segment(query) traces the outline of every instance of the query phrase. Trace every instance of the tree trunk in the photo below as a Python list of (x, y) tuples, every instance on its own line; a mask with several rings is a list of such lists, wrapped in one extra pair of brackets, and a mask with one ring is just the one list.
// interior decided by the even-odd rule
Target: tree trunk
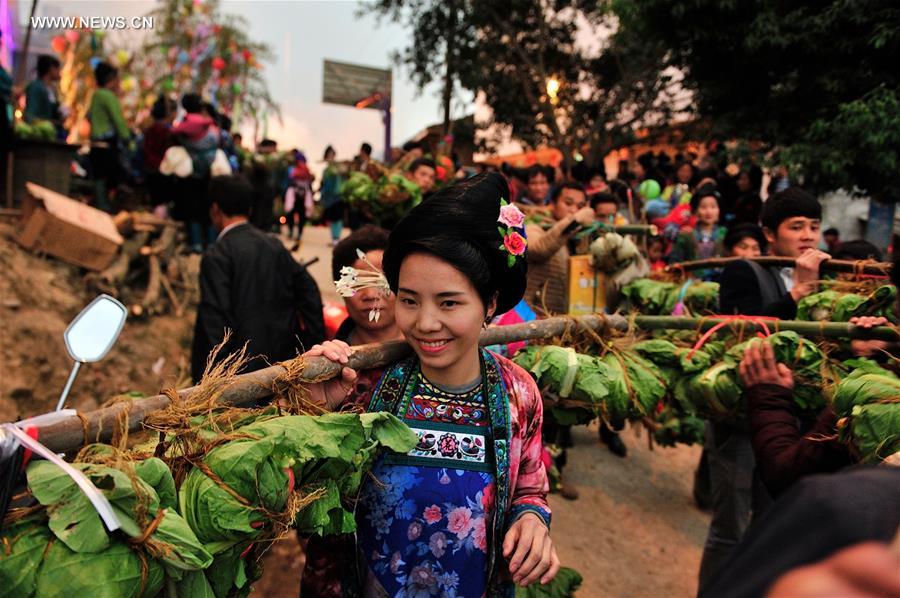
[(445, 65), (446, 69), (443, 93), (443, 134), (445, 137), (450, 134), (451, 126), (451, 104), (454, 81), (453, 61), (452, 59), (455, 48), (455, 44), (457, 21), (457, 12), (455, 0), (449, 0), (448, 5), (448, 12), (449, 16), (446, 42)]

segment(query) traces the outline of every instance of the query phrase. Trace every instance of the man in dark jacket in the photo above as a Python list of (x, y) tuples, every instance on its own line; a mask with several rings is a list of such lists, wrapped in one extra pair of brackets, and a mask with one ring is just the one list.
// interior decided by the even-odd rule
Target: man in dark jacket
[[(831, 256), (817, 249), (820, 238), (821, 207), (815, 197), (796, 187), (790, 187), (770, 197), (763, 207), (761, 220), (771, 255), (796, 259), (796, 268), (764, 268), (750, 261), (732, 263), (723, 270), (720, 280), (720, 313), (776, 317), (780, 319), (795, 319), (798, 300), (816, 291), (820, 264)], [(712, 518), (700, 568), (700, 587), (702, 591), (742, 537), (753, 515), (757, 515), (772, 502), (756, 470), (749, 429), (722, 423), (708, 423), (704, 445), (708, 455), (712, 501)]]
[(723, 270), (720, 280), (720, 313), (768, 316), (791, 320), (796, 316), (797, 302), (804, 297), (816, 291), (820, 263), (832, 257), (817, 249), (820, 240), (821, 208), (816, 198), (796, 187), (791, 187), (772, 196), (764, 205), (761, 216), (763, 231), (769, 244), (770, 255), (796, 259), (796, 268), (763, 268), (746, 260), (731, 264)]
[(325, 338), (321, 299), (316, 283), (305, 269), (296, 262), (280, 241), (248, 224), (253, 189), (242, 176), (213, 177), (209, 190), (212, 205), (210, 211), (212, 222), (219, 234), (216, 242), (208, 249), (201, 262), (200, 281), (201, 299), (198, 311), (191, 360), (194, 382), (202, 377), (210, 351), (224, 340), (226, 330), (233, 331), (229, 340), (218, 354), (219, 360), (240, 349), (246, 342), (248, 356), (252, 357), (243, 371), (262, 369), (269, 363), (288, 359)]

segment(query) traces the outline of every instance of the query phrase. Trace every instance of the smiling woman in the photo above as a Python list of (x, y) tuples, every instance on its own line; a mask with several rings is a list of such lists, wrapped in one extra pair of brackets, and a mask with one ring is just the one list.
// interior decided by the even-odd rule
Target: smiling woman
[[(509, 310), (521, 299), (527, 280), (522, 214), (503, 200), (510, 192), (502, 176), (488, 173), (443, 189), (409, 213), (392, 232), (383, 262), (386, 278), (397, 296), (396, 323), (417, 355), (380, 372), (374, 393), (353, 391), (357, 373), (344, 367), (343, 378), (310, 389), (314, 397), (334, 408), (349, 399), (375, 411), (388, 411), (402, 418), (420, 437), (417, 446), (405, 455), (386, 457), (374, 466), (375, 479), (364, 486), (357, 514), (357, 549), (365, 570), (361, 580), (347, 579), (346, 568), (340, 573), (342, 583), (361, 583), (364, 595), (408, 595), (507, 596), (513, 591), (512, 581), (520, 585), (551, 581), (560, 566), (549, 533), (548, 483), (541, 455), (542, 402), (532, 377), (512, 362), (478, 347), (480, 328), (495, 314)], [(307, 355), (322, 355), (345, 364), (352, 350), (345, 343), (331, 342), (313, 348)], [(308, 557), (321, 573), (322, 559), (312, 546)], [(371, 378), (371, 373), (360, 372), (360, 379)]]

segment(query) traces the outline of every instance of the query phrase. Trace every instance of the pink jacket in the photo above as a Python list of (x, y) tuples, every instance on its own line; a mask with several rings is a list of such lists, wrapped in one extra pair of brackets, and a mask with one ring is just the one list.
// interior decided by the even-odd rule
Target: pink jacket
[(187, 114), (182, 122), (172, 129), (172, 134), (182, 136), (188, 141), (195, 142), (203, 138), (214, 126), (214, 122), (210, 117), (199, 114)]

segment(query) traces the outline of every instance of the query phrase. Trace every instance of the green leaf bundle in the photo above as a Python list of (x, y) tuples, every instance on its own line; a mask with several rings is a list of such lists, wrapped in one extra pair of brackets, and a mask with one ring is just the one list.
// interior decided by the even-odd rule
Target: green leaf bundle
[(515, 598), (572, 598), (581, 585), (583, 581), (582, 575), (572, 568), (562, 567), (557, 574), (553, 581), (545, 585), (534, 583), (527, 587), (516, 587)]

